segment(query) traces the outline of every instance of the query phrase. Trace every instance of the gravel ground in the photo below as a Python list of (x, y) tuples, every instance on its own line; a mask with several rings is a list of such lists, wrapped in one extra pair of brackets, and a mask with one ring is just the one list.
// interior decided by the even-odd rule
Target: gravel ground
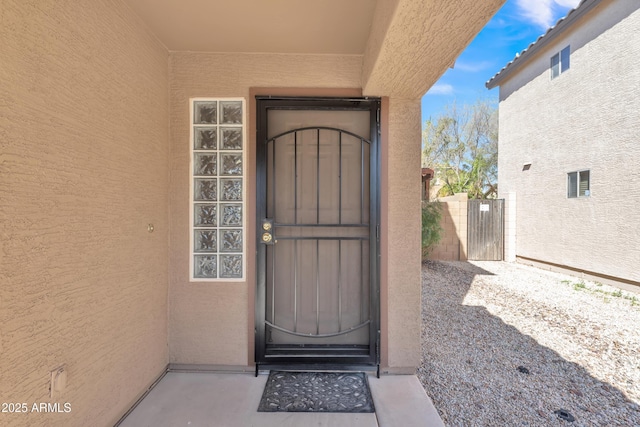
[(640, 426), (640, 295), (604, 285), (523, 265), (498, 262), (444, 262), (428, 261), (423, 264), (423, 302), (422, 361), (418, 376), (447, 426)]

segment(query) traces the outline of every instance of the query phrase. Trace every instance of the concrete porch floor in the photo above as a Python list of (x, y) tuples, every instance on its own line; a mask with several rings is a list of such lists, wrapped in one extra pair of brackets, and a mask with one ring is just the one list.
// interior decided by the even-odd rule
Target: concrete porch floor
[(412, 375), (383, 376), (379, 379), (372, 375), (368, 377), (376, 411), (372, 414), (256, 412), (268, 375), (260, 375), (256, 378), (250, 374), (169, 372), (149, 393), (118, 427), (160, 427), (164, 426), (213, 427), (363, 427), (445, 427), (438, 413), (416, 377)]

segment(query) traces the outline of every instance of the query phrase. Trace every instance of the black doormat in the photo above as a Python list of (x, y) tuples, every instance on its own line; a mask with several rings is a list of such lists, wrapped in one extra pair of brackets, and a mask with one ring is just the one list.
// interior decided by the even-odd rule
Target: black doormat
[(258, 408), (258, 412), (328, 412), (351, 413), (373, 413), (375, 410), (367, 378), (365, 373), (300, 372), (292, 372), (272, 371), (269, 376)]

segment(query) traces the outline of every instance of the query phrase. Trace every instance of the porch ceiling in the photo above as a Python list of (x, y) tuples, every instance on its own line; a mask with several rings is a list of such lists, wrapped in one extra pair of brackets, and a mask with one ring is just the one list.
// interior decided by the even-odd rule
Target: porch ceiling
[(410, 99), (419, 99), (455, 61), (457, 57), (506, 0), (230, 0), (228, 0), (125, 0), (170, 51), (238, 53), (335, 54), (361, 55), (363, 59), (361, 81), (364, 94), (368, 96), (392, 96)]
[(235, 52), (341, 54), (363, 54), (366, 45), (377, 0), (323, 0), (319, 1), (301, 0), (235, 0), (231, 1), (205, 0), (125, 0), (165, 45), (170, 51)]

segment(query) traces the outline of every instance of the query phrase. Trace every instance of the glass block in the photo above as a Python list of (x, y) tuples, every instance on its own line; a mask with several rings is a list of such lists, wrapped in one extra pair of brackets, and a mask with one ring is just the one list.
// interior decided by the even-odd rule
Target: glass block
[(220, 278), (242, 278), (242, 255), (221, 255), (220, 258), (221, 267), (220, 272)]
[(194, 204), (194, 226), (199, 227), (215, 227), (217, 224), (217, 206), (214, 204)]
[(194, 277), (199, 278), (217, 278), (217, 256), (199, 255), (194, 255)]
[(213, 127), (194, 127), (194, 149), (199, 150), (215, 150), (217, 147), (217, 128)]
[(217, 230), (194, 230), (194, 252), (217, 252)]
[(243, 247), (242, 234), (242, 230), (230, 229), (232, 230), (222, 229), (220, 232), (220, 241), (221, 243), (220, 252), (242, 252)]
[(234, 178), (236, 179), (221, 179), (221, 200), (228, 201), (242, 201), (242, 179)]
[(221, 124), (242, 124), (242, 101), (221, 101), (220, 103), (222, 112), (221, 117)]
[(194, 102), (194, 124), (217, 124), (217, 102), (205, 102)]
[(238, 127), (230, 127), (224, 128), (224, 126), (221, 130), (221, 141), (222, 139), (221, 149), (226, 150), (242, 150), (242, 128)]
[(210, 154), (195, 153), (194, 166), (194, 175), (199, 176), (197, 175), (209, 176), (217, 174), (217, 155), (215, 154), (210, 155)]
[(242, 154), (221, 154), (221, 161), (222, 165), (221, 175), (242, 175)]
[(217, 183), (215, 179), (194, 179), (194, 199), (197, 201), (217, 201)]
[(221, 219), (220, 226), (242, 226), (242, 204), (221, 204)]

